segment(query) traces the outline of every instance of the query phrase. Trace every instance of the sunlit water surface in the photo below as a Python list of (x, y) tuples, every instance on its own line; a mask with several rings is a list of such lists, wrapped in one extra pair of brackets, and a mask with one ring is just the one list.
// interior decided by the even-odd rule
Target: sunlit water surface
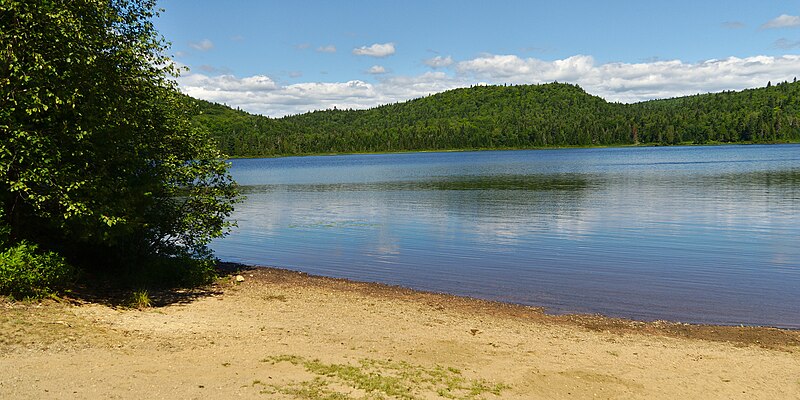
[(594, 313), (648, 320), (660, 319), (702, 323), (767, 325), (800, 329), (800, 146), (796, 145), (587, 149), (362, 155), (234, 160), (232, 172), (248, 197), (233, 214), (240, 226), (229, 236), (211, 245), (221, 260), (283, 267), (310, 273), (545, 307), (551, 313)]

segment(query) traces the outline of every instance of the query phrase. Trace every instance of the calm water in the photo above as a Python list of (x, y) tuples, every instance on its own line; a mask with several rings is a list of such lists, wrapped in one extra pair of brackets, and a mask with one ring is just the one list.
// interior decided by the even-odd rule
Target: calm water
[(252, 264), (279, 266), (315, 274), (387, 283), (415, 288), (546, 307), (551, 313), (584, 312), (635, 318), (723, 324), (749, 324), (800, 328), (800, 146), (794, 145), (769, 146), (681, 147), (370, 155), (234, 160), (232, 172), (248, 196), (234, 214), (240, 226), (233, 234), (212, 244), (220, 259)]

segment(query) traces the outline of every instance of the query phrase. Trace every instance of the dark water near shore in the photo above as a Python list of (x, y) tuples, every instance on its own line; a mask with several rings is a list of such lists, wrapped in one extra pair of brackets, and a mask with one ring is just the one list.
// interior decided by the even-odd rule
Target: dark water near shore
[(648, 320), (657, 319), (716, 324), (748, 324), (800, 328), (800, 146), (796, 145), (587, 149), (449, 153), (421, 153), (234, 160), (232, 173), (249, 197), (234, 213), (240, 227), (229, 237), (216, 241), (212, 247), (222, 260), (284, 267), (315, 274), (400, 285), (415, 288), (546, 307), (551, 312), (595, 313)]

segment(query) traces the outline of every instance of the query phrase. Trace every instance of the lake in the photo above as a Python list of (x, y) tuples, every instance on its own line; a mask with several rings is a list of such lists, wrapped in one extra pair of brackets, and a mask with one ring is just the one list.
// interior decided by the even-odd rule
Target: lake
[(550, 313), (594, 313), (645, 320), (667, 320), (696, 323), (762, 325), (800, 329), (800, 145), (742, 146), (656, 147), (356, 155), (232, 160), (232, 173), (248, 198), (233, 213), (239, 225), (232, 234), (211, 244), (219, 258), (226, 261), (282, 267), (309, 273), (544, 307)]

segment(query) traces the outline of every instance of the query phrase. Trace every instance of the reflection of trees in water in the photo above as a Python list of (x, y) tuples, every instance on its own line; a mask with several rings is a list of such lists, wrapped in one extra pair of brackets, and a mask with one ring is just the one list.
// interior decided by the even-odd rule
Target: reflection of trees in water
[(352, 191), (370, 191), (374, 192), (387, 191), (453, 190), (581, 190), (587, 187), (587, 180), (579, 174), (563, 174), (551, 175), (502, 175), (480, 176), (465, 176), (434, 178), (423, 180), (358, 183), (293, 184), (276, 184), (243, 186), (242, 190), (248, 193), (255, 193), (268, 192), (277, 190), (319, 192)]
[(422, 182), (419, 188), (429, 199), (430, 206), (448, 212), (472, 216), (479, 221), (497, 223), (512, 220), (517, 225), (523, 222), (539, 222), (543, 217), (550, 216), (560, 218), (568, 218), (579, 215), (584, 206), (584, 201), (591, 187), (588, 180), (577, 174), (563, 175), (524, 175), (471, 178)]
[(467, 177), (460, 177), (453, 179), (430, 180), (418, 183), (419, 188), (437, 190), (501, 190), (524, 191), (581, 191), (588, 187), (588, 180), (582, 174), (548, 174), (546, 175), (502, 175)]
[(782, 189), (775, 194), (785, 194), (800, 191), (800, 169), (796, 170), (775, 170), (771, 171), (735, 172), (715, 174), (692, 174), (685, 177), (681, 175), (671, 176), (666, 177), (672, 181), (678, 181), (677, 185), (690, 187), (697, 186), (703, 187), (710, 191), (721, 189), (728, 191), (735, 190), (744, 190), (762, 187), (768, 189)]
[[(590, 233), (604, 225), (641, 229), (652, 229), (651, 223), (661, 221), (680, 225), (661, 226), (657, 229), (686, 229), (701, 221), (715, 221), (722, 226), (733, 225), (747, 220), (757, 224), (768, 220), (779, 202), (796, 211), (800, 205), (794, 204), (800, 197), (800, 170), (707, 174), (654, 171), (629, 172), (618, 174), (586, 174), (582, 173), (435, 177), (426, 180), (360, 183), (265, 185), (243, 187), (243, 191), (260, 204), (263, 215), (257, 210), (250, 210), (249, 217), (258, 219), (289, 218), (296, 224), (323, 221), (327, 223), (367, 219), (380, 225), (393, 225), (413, 221), (428, 225), (438, 225), (445, 230), (472, 230), (475, 234), (510, 239), (526, 234), (538, 234), (577, 237)], [(737, 212), (742, 206), (749, 210), (744, 214)]]
[[(366, 183), (271, 185), (245, 186), (242, 191), (254, 202), (262, 202), (263, 219), (269, 219), (290, 213), (296, 215), (291, 219), (336, 221), (341, 219), (364, 218), (367, 214), (371, 220), (388, 226), (412, 221), (440, 227), (435, 229), (470, 231), (479, 236), (495, 236), (499, 239), (511, 239), (532, 231), (575, 231), (587, 206), (584, 200), (591, 187), (589, 180), (581, 174), (551, 174), (547, 175), (509, 175), (444, 177), (425, 180)], [(249, 217), (256, 218), (258, 211), (250, 210)]]
[(771, 171), (765, 171), (753, 172), (741, 174), (734, 173), (721, 175), (719, 181), (724, 185), (728, 187), (745, 187), (762, 186), (768, 189), (782, 189), (775, 193), (781, 195), (793, 195), (795, 198), (800, 191), (800, 169), (797, 170)]
[[(800, 205), (796, 202), (800, 197), (800, 170), (783, 170), (781, 171), (759, 171), (740, 173), (733, 172), (718, 174), (655, 175), (651, 177), (641, 177), (627, 184), (638, 189), (643, 203), (648, 203), (655, 207), (660, 204), (665, 212), (680, 214), (681, 210), (671, 209), (665, 207), (679, 207), (683, 204), (699, 208), (736, 210), (745, 207), (761, 209), (763, 214), (779, 210), (775, 208), (779, 205), (781, 211), (797, 210)], [(740, 216), (745, 217), (749, 214), (753, 214), (755, 210), (752, 209)], [(619, 190), (626, 190), (623, 188), (615, 188)]]
[(416, 191), (431, 190), (448, 191), (471, 190), (526, 191), (549, 191), (578, 192), (590, 189), (601, 189), (606, 186), (628, 182), (634, 182), (639, 185), (676, 186), (700, 186), (713, 190), (722, 185), (726, 188), (762, 186), (769, 188), (782, 187), (793, 193), (800, 190), (800, 170), (783, 170), (781, 171), (762, 171), (742, 173), (708, 174), (688, 174), (664, 172), (638, 174), (632, 171), (616, 175), (612, 174), (600, 175), (580, 173), (525, 175), (464, 176), (435, 178), (424, 180), (358, 183), (294, 184), (249, 185), (241, 187), (244, 193), (261, 193), (277, 191), (308, 192), (365, 191), (373, 192), (390, 191)]

